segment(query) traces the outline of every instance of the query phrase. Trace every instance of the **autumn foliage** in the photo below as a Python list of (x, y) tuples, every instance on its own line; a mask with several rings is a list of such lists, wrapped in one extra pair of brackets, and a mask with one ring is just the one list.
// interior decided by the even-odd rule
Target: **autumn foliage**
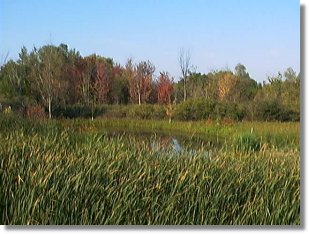
[(172, 100), (173, 90), (174, 92), (173, 83), (173, 78), (172, 80), (167, 72), (161, 72), (159, 78), (158, 76), (157, 86), (158, 102), (162, 104), (170, 104)]
[[(50, 119), (59, 110), (67, 111), (72, 107), (77, 106), (87, 110), (87, 116), (93, 117), (97, 106), (104, 105), (121, 105), (134, 104), (147, 106), (142, 111), (148, 112), (148, 103), (165, 105), (167, 116), (186, 120), (191, 119), (226, 117), (239, 120), (245, 118), (251, 120), (300, 120), (300, 76), (290, 68), (276, 76), (271, 76), (262, 85), (251, 78), (244, 65), (237, 64), (234, 72), (228, 69), (210, 72), (206, 74), (195, 72), (190, 63), (190, 54), (183, 52), (180, 57), (180, 77), (175, 77), (176, 81), (168, 72), (157, 71), (154, 65), (148, 60), (136, 62), (129, 58), (124, 65), (115, 63), (113, 59), (94, 54), (87, 56), (82, 56), (74, 49), (69, 49), (67, 45), (61, 43), (59, 46), (47, 45), (29, 51), (24, 47), (20, 51), (18, 61), (10, 60), (0, 67), (0, 99), (9, 102), (16, 101), (23, 108), (34, 103), (40, 106), (47, 112)], [(31, 113), (40, 112), (39, 108), (33, 106), (33, 110), (29, 110), (29, 115), (37, 115)], [(208, 108), (207, 103), (215, 103), (217, 108)], [(179, 105), (180, 112), (175, 110), (175, 105)], [(137, 112), (141, 109), (137, 108)]]

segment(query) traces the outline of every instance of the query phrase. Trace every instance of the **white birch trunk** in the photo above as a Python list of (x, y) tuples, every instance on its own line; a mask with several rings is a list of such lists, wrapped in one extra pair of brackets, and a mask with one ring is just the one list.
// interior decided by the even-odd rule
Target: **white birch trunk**
[(139, 91), (138, 96), (138, 104), (141, 105), (141, 95)]
[(49, 119), (53, 118), (52, 117), (51, 110), (52, 112), (51, 107), (51, 97), (48, 97), (48, 109), (49, 115)]

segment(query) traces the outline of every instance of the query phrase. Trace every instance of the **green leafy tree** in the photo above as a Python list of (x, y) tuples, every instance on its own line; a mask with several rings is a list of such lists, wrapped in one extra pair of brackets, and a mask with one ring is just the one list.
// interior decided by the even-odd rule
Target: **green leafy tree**
[(111, 98), (113, 103), (118, 104), (127, 104), (129, 100), (129, 93), (128, 84), (129, 86), (128, 80), (125, 75), (124, 69), (122, 69), (120, 65), (116, 65), (113, 70), (114, 76), (111, 87), (111, 94), (110, 92)]
[(246, 71), (246, 67), (242, 64), (238, 63), (235, 67), (235, 75), (242, 78), (250, 78), (250, 76), (248, 72)]
[(65, 93), (67, 84), (65, 80), (63, 80), (61, 75), (64, 63), (64, 58), (63, 54), (59, 48), (52, 45), (42, 46), (39, 50), (34, 49), (32, 54), (35, 59), (32, 65), (32, 73), (31, 80), (34, 88), (40, 95), (41, 100), (48, 109), (48, 114), (49, 118), (52, 118), (52, 104), (60, 98)]

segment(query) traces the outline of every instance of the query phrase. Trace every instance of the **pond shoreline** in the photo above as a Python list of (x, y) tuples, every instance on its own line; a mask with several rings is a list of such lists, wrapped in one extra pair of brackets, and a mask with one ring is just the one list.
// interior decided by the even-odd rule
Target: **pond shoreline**
[(183, 137), (190, 138), (198, 137), (206, 141), (210, 141), (214, 144), (221, 145), (228, 142), (233, 143), (236, 139), (245, 135), (252, 135), (260, 139), (261, 142), (277, 148), (287, 148), (300, 149), (300, 122), (287, 122), (283, 123), (279, 122), (236, 122), (232, 124), (224, 124), (210, 123), (206, 121), (192, 121), (188, 122), (184, 121), (174, 121), (171, 123), (161, 120), (147, 120), (125, 119), (106, 119), (102, 118), (91, 121), (87, 119), (61, 120), (55, 120), (66, 126), (69, 126), (79, 132), (87, 131), (100, 132), (115, 130), (121, 132), (147, 134), (170, 134)]

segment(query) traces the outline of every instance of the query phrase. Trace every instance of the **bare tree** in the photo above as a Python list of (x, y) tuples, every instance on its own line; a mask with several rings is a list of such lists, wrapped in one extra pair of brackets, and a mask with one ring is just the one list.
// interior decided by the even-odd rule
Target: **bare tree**
[(179, 63), (181, 70), (182, 75), (184, 84), (184, 90), (183, 88), (184, 94), (184, 101), (186, 100), (187, 96), (186, 88), (187, 78), (189, 74), (190, 70), (189, 71), (190, 65), (191, 55), (189, 50), (187, 50), (181, 49), (180, 52), (179, 59)]

